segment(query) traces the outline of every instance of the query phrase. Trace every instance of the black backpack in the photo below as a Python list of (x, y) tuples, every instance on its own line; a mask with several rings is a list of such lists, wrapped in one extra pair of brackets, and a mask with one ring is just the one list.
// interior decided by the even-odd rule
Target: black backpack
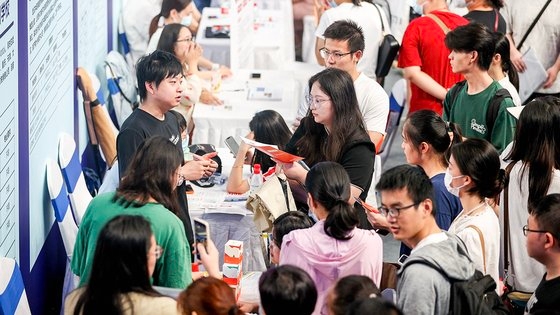
[[(512, 98), (508, 90), (504, 88), (500, 88), (495, 94), (492, 99), (490, 105), (487, 110), (486, 115), (486, 124), (488, 129), (488, 133), (489, 137), (491, 137), (494, 124), (498, 114), (500, 107), (500, 105), (504, 99), (508, 98), (512, 99)], [(457, 83), (449, 90), (450, 98), (449, 108), (446, 109), (449, 111), (455, 102), (460, 91), (466, 84), (466, 79)]]
[(483, 275), (480, 271), (476, 270), (472, 276), (466, 280), (458, 280), (449, 278), (445, 272), (439, 267), (430, 262), (417, 260), (419, 261), (413, 261), (405, 266), (416, 263), (422, 263), (440, 272), (451, 284), (450, 300), (449, 315), (476, 315), (497, 314), (504, 315), (509, 314), (508, 310), (504, 305), (501, 299), (495, 291), (496, 284), (492, 277), (488, 275)]

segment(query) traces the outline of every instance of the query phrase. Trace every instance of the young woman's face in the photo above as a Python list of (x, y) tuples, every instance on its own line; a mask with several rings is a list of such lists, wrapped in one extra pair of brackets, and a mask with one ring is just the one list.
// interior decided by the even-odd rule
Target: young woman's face
[(186, 57), (188, 52), (194, 44), (192, 40), (192, 34), (187, 27), (182, 27), (180, 31), (176, 40), (174, 48), (174, 52), (177, 58), (183, 63), (187, 61)]
[(405, 123), (405, 128), (403, 129), (402, 136), (402, 142), (401, 146), (404, 152), (407, 162), (407, 163), (417, 165), (420, 163), (420, 153), (416, 147), (411, 143), (405, 130), (406, 129), (406, 125)]
[(332, 124), (334, 117), (334, 107), (330, 98), (325, 92), (321, 90), (321, 86), (317, 80), (312, 86), (310, 93), (310, 102), (309, 107), (316, 123), (323, 124), (329, 129)]

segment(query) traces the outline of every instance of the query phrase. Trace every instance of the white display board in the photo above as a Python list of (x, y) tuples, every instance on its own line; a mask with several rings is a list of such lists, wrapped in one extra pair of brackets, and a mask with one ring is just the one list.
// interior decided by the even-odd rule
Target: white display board
[(249, 69), (254, 68), (254, 27), (255, 15), (254, 0), (235, 0), (230, 2), (229, 6), (230, 24), (230, 43), (231, 69), (235, 70), (240, 68)]

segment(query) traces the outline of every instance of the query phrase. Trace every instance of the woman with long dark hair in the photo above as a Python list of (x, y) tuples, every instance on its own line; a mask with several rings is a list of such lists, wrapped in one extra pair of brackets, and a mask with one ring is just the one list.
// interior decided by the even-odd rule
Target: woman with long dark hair
[[(290, 140), (292, 133), (281, 115), (277, 112), (273, 110), (263, 110), (255, 114), (249, 123), (250, 133), (245, 137), (258, 142), (274, 145), (277, 145), (280, 150), (284, 150), (286, 144)], [(257, 150), (253, 154), (250, 150), (250, 146), (242, 141), (239, 147), (227, 184), (227, 191), (231, 193), (246, 193), (249, 189), (249, 184), (247, 180), (243, 178), (242, 170), (244, 164), (248, 164), (252, 166), (259, 163), (263, 172), (267, 172), (270, 168), (275, 167), (276, 163), (267, 155)]]
[[(96, 196), (90, 203), (79, 228), (72, 261), (72, 271), (80, 277), (80, 285), (85, 285), (89, 283), (98, 235), (105, 224), (114, 217), (121, 214), (142, 215), (153, 225), (153, 232), (157, 243), (165, 249), (161, 258), (157, 261), (155, 270), (153, 274), (153, 285), (175, 288), (184, 288), (192, 281), (191, 268), (191, 249), (186, 237), (184, 225), (176, 214), (179, 210), (178, 200), (176, 187), (182, 184), (184, 179), (178, 171), (183, 163), (183, 155), (176, 145), (164, 137), (158, 136), (148, 139), (139, 146), (116, 191)], [(206, 263), (204, 258), (206, 253), (201, 253), (201, 257), (210, 274), (220, 278), (217, 264)], [(217, 257), (218, 253), (212, 247), (211, 254)]]
[(112, 219), (101, 229), (94, 254), (90, 280), (87, 285), (74, 291), (66, 298), (64, 313), (76, 315), (101, 314), (177, 314), (177, 304), (172, 298), (163, 296), (154, 290), (150, 282), (150, 278), (156, 267), (156, 262), (161, 256), (163, 249), (157, 244), (148, 220), (138, 215), (118, 215)]
[(298, 266), (307, 272), (315, 282), (318, 294), (318, 298), (314, 314), (324, 313), (326, 309), (324, 301), (328, 289), (338, 278), (353, 274), (369, 276), (378, 287), (381, 279), (383, 252), (381, 238), (374, 232), (357, 228), (359, 222), (357, 211), (348, 201), (351, 195), (350, 180), (346, 170), (340, 165), (334, 162), (319, 162), (311, 168), (306, 177), (305, 183), (308, 193), (308, 199), (309, 211), (313, 212), (319, 221), (312, 228), (295, 230), (284, 236), (280, 253), (280, 265), (290, 264)]
[(500, 33), (494, 33), (495, 45), (494, 55), (488, 71), (488, 74), (504, 88), (507, 89), (511, 96), (515, 105), (520, 107), (521, 103), (518, 91), (519, 89), (519, 79), (518, 74), (510, 58), (510, 42), (504, 34)]
[[(511, 152), (507, 154), (502, 165), (503, 169), (512, 162), (511, 170), (509, 174), (508, 195), (508, 236), (509, 250), (508, 257), (501, 256), (509, 263), (506, 281), (508, 285), (519, 291), (528, 292), (533, 292), (541, 280), (545, 270), (543, 266), (527, 255), (525, 244), (526, 237), (520, 227), (526, 224), (530, 213), (544, 196), (554, 193), (560, 193), (560, 99), (550, 96), (537, 98), (525, 106), (520, 114)], [(504, 233), (505, 201), (502, 193), (500, 205), (500, 218), (502, 233)]]
[[(349, 176), (352, 187), (348, 202), (354, 203), (354, 197), (366, 200), (371, 183), (374, 167), (375, 147), (368, 136), (358, 104), (352, 79), (347, 72), (333, 68), (328, 68), (310, 77), (309, 82), (310, 93), (308, 97), (309, 109), (306, 117), (302, 119), (300, 125), (286, 147), (287, 152), (304, 157), (306, 165), (311, 166), (323, 161), (331, 161), (336, 162), (343, 166)], [(307, 171), (298, 163), (282, 164), (287, 177), (301, 183), (305, 182)], [(358, 211), (360, 227), (371, 228), (364, 211)], [(361, 210), (361, 206), (356, 206)]]
[(494, 147), (487, 140), (472, 138), (452, 146), (448, 170), (445, 175), (445, 184), (450, 193), (459, 197), (463, 209), (453, 221), (448, 231), (460, 237), (466, 245), (468, 253), (474, 264), (476, 269), (491, 276), (497, 284), (496, 291), (501, 294), (498, 268), (500, 245), (500, 230), (498, 218), (493, 208), (489, 204), (488, 200), (496, 198), (504, 187), (505, 175), (504, 171), (500, 169), (500, 161), (498, 153)]

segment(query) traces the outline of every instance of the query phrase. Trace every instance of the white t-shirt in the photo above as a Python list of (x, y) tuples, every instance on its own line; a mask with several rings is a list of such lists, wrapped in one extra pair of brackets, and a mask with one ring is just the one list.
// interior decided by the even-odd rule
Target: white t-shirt
[[(526, 238), (523, 233), (522, 227), (527, 224), (528, 214), (528, 199), (529, 193), (528, 188), (529, 168), (526, 169), (520, 183), (519, 179), (522, 172), (522, 162), (517, 162), (510, 171), (508, 190), (509, 208), (508, 214), (509, 222), (509, 251), (510, 261), (508, 283), (518, 290), (526, 292), (533, 292), (541, 281), (545, 271), (545, 267), (534, 259), (528, 256), (526, 246)], [(560, 170), (554, 170), (552, 180), (547, 194), (560, 193)], [(503, 232), (504, 220), (504, 210), (503, 191), (500, 196), (500, 223), (501, 229)], [(501, 257), (504, 257), (503, 248), (503, 235), (501, 238)], [(508, 167), (509, 161), (502, 163), (502, 168)]]
[(508, 76), (506, 75), (505, 77), (498, 81), (499, 84), (509, 92), (512, 97), (513, 102), (515, 106), (520, 106), (522, 105), (518, 92), (510, 81)]
[(146, 55), (151, 53), (157, 49), (157, 46), (163, 30), (163, 27), (158, 27), (155, 32), (154, 32), (150, 38), (146, 48), (145, 53)]
[[(358, 71), (365, 73), (369, 78), (375, 78), (375, 74), (379, 45), (382, 38), (382, 29), (380, 16), (376, 8), (370, 3), (362, 1), (360, 6), (356, 6), (352, 3), (343, 3), (334, 8), (326, 10), (322, 15), (315, 32), (316, 37), (324, 39), (323, 33), (325, 32), (326, 28), (336, 21), (346, 19), (354, 21), (357, 25), (361, 27), (364, 35), (365, 43), (365, 48), (363, 52), (363, 56), (358, 63)], [(391, 33), (389, 23), (387, 22), (382, 9), (380, 9), (386, 33)]]
[(152, 20), (161, 10), (162, 0), (129, 0), (123, 9), (122, 12), (123, 25), (130, 48), (131, 53), (134, 63), (145, 54), (149, 39), (149, 27)]
[[(500, 231), (499, 221), (493, 209), (486, 203), (482, 204), (484, 210), (471, 215), (466, 215), (463, 209), (451, 224), (448, 231), (456, 235), (463, 240), (466, 246), (470, 257), (474, 264), (476, 269), (491, 276), (498, 285), (499, 282), (499, 273)], [(476, 226), (482, 233), (484, 241), (484, 258), (482, 252), (482, 242), (479, 234), (474, 228), (468, 227), (472, 225)], [(500, 288), (495, 288), (499, 292)], [(485, 259), (485, 265), (483, 262)]]
[[(363, 117), (365, 126), (368, 131), (374, 131), (385, 135), (387, 120), (389, 112), (389, 97), (385, 91), (375, 80), (368, 77), (362, 72), (354, 82), (354, 86), (360, 110)], [(299, 118), (305, 117), (309, 108), (308, 104), (304, 99), (298, 107), (297, 116)], [(309, 89), (307, 85), (304, 94), (305, 95), (309, 95)]]

